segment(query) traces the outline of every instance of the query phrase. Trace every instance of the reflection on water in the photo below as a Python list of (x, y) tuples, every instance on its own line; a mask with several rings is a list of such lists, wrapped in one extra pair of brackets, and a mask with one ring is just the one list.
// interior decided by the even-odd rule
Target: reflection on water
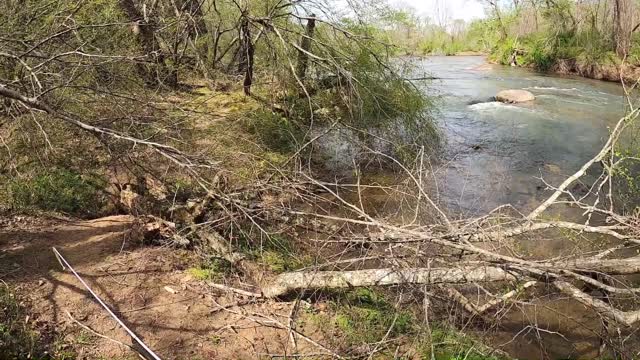
[[(487, 66), (483, 57), (431, 57), (420, 61), (419, 69), (440, 79), (424, 86), (425, 90), (439, 97), (439, 120), (447, 141), (446, 166), (438, 177), (441, 199), (452, 210), (468, 213), (481, 213), (503, 204), (510, 203), (523, 210), (531, 209), (543, 196), (540, 176), (553, 185), (576, 170), (598, 152), (608, 135), (608, 128), (620, 118), (624, 111), (624, 101), (621, 88), (616, 84), (580, 78), (563, 78), (544, 75), (525, 69), (496, 66)], [(490, 101), (492, 96), (503, 89), (526, 89), (537, 95), (533, 103), (513, 105)]]

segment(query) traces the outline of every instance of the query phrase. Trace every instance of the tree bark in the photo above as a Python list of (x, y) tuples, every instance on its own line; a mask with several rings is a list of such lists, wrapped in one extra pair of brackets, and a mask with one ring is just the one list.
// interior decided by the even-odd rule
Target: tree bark
[(120, 6), (127, 16), (133, 25), (133, 32), (137, 34), (137, 38), (144, 53), (151, 58), (155, 66), (154, 70), (150, 71), (142, 64), (138, 64), (138, 71), (145, 80), (146, 83), (150, 85), (164, 84), (173, 87), (177, 86), (177, 71), (169, 67), (166, 62), (166, 56), (160, 47), (155, 35), (156, 29), (155, 23), (151, 20), (146, 20), (135, 5), (134, 0), (119, 0)]
[(315, 27), (315, 15), (312, 13), (307, 21), (305, 33), (302, 37), (300, 44), (300, 50), (298, 55), (298, 59), (296, 73), (298, 77), (302, 82), (306, 76), (307, 71), (309, 58), (308, 54), (311, 48), (311, 42), (314, 35)]
[(618, 56), (625, 57), (629, 54), (631, 43), (631, 33), (633, 25), (633, 18), (632, 5), (630, 0), (615, 0), (614, 9), (614, 37), (615, 49)]
[(240, 27), (240, 32), (239, 36), (240, 42), (240, 50), (239, 54), (240, 58), (238, 65), (238, 73), (244, 73), (243, 87), (245, 95), (249, 96), (251, 94), (251, 90), (253, 75), (253, 71), (254, 55), (255, 49), (252, 41), (249, 23), (247, 16), (243, 16)]
[(501, 32), (501, 40), (504, 40), (508, 38), (508, 33), (506, 27), (504, 23), (501, 15), (499, 2), (496, 0), (487, 0), (488, 4), (493, 8), (494, 12), (499, 24)]
[(477, 267), (444, 268), (380, 269), (345, 271), (290, 272), (281, 274), (275, 278), (271, 284), (263, 289), (264, 296), (272, 298), (282, 296), (294, 291), (306, 289), (341, 288), (375, 286), (384, 286), (404, 284), (450, 284), (476, 282), (517, 281), (517, 277), (502, 269), (494, 267)]

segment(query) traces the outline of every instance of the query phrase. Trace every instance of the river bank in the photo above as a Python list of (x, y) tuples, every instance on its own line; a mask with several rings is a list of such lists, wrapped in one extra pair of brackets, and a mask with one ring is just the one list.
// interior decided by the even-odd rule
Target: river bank
[(561, 75), (575, 75), (593, 79), (620, 83), (622, 81), (629, 86), (635, 84), (640, 78), (640, 67), (634, 65), (610, 64), (612, 63), (600, 64), (588, 64), (582, 63), (574, 59), (563, 59), (556, 62), (552, 67), (550, 72)]
[[(575, 59), (558, 59), (550, 66), (548, 70), (541, 70), (536, 68), (535, 64), (521, 65), (517, 64), (512, 66), (527, 68), (551, 75), (557, 75), (564, 76), (569, 75), (582, 77), (590, 79), (619, 83), (622, 81), (629, 86), (635, 84), (640, 78), (640, 67), (630, 64), (614, 63), (610, 61), (598, 63), (599, 62), (586, 62)], [(507, 66), (510, 64), (502, 64), (496, 60), (491, 63)]]
[[(548, 75), (571, 76), (577, 76), (589, 79), (620, 83), (622, 79), (626, 85), (634, 85), (640, 78), (640, 67), (635, 65), (627, 64), (614, 64), (610, 62), (602, 63), (587, 63), (579, 61), (575, 59), (559, 59), (545, 71), (536, 68), (534, 64), (524, 65), (517, 64), (512, 66), (535, 70)], [(495, 60), (491, 60), (491, 53), (472, 51), (463, 51), (452, 55), (440, 54), (433, 54), (421, 56), (418, 58), (425, 59), (436, 56), (459, 57), (482, 57), (486, 58), (488, 63), (497, 65), (510, 66), (509, 64), (503, 64)]]
[[(10, 287), (0, 289), (14, 295), (31, 311), (15, 317), (55, 340), (52, 344), (79, 356), (128, 359), (131, 349), (101, 337), (81, 325), (128, 345), (130, 340), (87, 297), (73, 276), (61, 269), (49, 246), (56, 246), (109, 304), (164, 358), (260, 358), (312, 356), (319, 358), (354, 357), (430, 359), (446, 360), (469, 355), (483, 359), (518, 358), (522, 359), (596, 357), (600, 343), (591, 329), (601, 326), (597, 315), (543, 283), (527, 292), (521, 279), (465, 284), (466, 278), (452, 280), (456, 287), (445, 282), (407, 283), (403, 275), (417, 267), (435, 278), (469, 268), (456, 268), (465, 260), (469, 266), (492, 267), (482, 256), (459, 254), (460, 241), (449, 240), (458, 233), (498, 231), (506, 218), (517, 223), (517, 212), (527, 213), (550, 194), (540, 177), (550, 184), (557, 184), (587, 161), (603, 143), (621, 112), (622, 97), (618, 85), (584, 79), (546, 76), (527, 69), (487, 66), (483, 57), (431, 57), (416, 64), (421, 71), (434, 73), (439, 80), (418, 85), (437, 102), (439, 125), (447, 140), (441, 160), (420, 157), (415, 169), (361, 165), (347, 156), (372, 149), (344, 150), (348, 136), (324, 148), (344, 169), (325, 167), (326, 183), (300, 173), (288, 166), (289, 154), (266, 151), (244, 124), (244, 112), (256, 107), (237, 90), (225, 95), (198, 87), (189, 97), (172, 99), (198, 115), (182, 125), (192, 131), (194, 150), (217, 159), (226, 172), (211, 184), (217, 193), (210, 202), (205, 195), (167, 192), (164, 203), (183, 202), (171, 208), (171, 220), (177, 223), (176, 237), (148, 240), (135, 237), (136, 221), (131, 215), (91, 220), (66, 219), (50, 222), (13, 217), (0, 231), (0, 272)], [(544, 235), (481, 243), (484, 249), (529, 260), (570, 259), (572, 255), (599, 251), (610, 242), (599, 237), (549, 230)], [(470, 105), (471, 100), (488, 98), (505, 88), (524, 88), (536, 93), (536, 101), (521, 106), (484, 101)], [(453, 294), (461, 293), (480, 307), (493, 302), (498, 294), (518, 295), (489, 311), (490, 316), (473, 315)], [(264, 296), (263, 290), (280, 277), (298, 280), (302, 273), (310, 276), (277, 299)], [(392, 224), (399, 231), (409, 231), (407, 241), (394, 242), (394, 233), (379, 224)], [(485, 222), (492, 210), (505, 206), (515, 210)], [(377, 275), (360, 287), (357, 275), (378, 269)], [(439, 214), (427, 203), (417, 206), (428, 195), (443, 212)], [(575, 216), (577, 212), (551, 212), (548, 217)], [(324, 279), (336, 289), (311, 283)], [(542, 334), (526, 331), (533, 327), (549, 331)], [(457, 229), (450, 234), (445, 219)], [(446, 246), (433, 246), (431, 236), (441, 243)]]

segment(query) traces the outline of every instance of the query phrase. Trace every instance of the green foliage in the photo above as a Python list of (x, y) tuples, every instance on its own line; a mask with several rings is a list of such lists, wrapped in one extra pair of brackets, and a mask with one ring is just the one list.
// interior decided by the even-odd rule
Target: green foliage
[(485, 354), (492, 352), (481, 344), (468, 336), (452, 328), (435, 324), (432, 327), (430, 337), (427, 333), (422, 335), (422, 341), (419, 347), (421, 354), (421, 359), (428, 360), (434, 358), (438, 360), (498, 360), (501, 358)]
[(490, 59), (501, 64), (505, 64), (506, 65), (510, 64), (511, 57), (514, 52), (514, 50), (518, 48), (518, 40), (514, 38), (508, 38), (496, 44), (490, 56)]
[(308, 256), (300, 256), (295, 250), (294, 244), (291, 239), (285, 236), (277, 234), (272, 234), (263, 243), (261, 249), (254, 249), (252, 253), (260, 262), (268, 267), (272, 271), (278, 273), (300, 269), (311, 262), (311, 258)]
[[(268, 51), (267, 57), (276, 55), (281, 61), (276, 65), (270, 64), (271, 70), (279, 81), (281, 88), (268, 87), (255, 91), (262, 91), (265, 97), (277, 97), (273, 100), (282, 104), (282, 111), (277, 113), (269, 109), (255, 112), (248, 121), (250, 129), (257, 135), (262, 143), (274, 150), (285, 153), (294, 151), (304, 143), (302, 139), (313, 124), (314, 130), (337, 123), (363, 130), (362, 137), (377, 130), (393, 142), (406, 142), (435, 147), (440, 141), (431, 116), (432, 103), (423, 90), (416, 88), (404, 79), (407, 69), (391, 59), (396, 50), (384, 43), (385, 33), (374, 25), (345, 20), (339, 26), (351, 35), (336, 33), (335, 28), (322, 23), (317, 25), (312, 49), (316, 57), (327, 59), (318, 66), (312, 63), (304, 80), (305, 89), (301, 88), (299, 80), (292, 76), (288, 59), (295, 57), (299, 54), (288, 49), (268, 47), (257, 51)], [(386, 131), (401, 122), (406, 138), (400, 138), (399, 133)]]
[(24, 321), (26, 314), (13, 293), (6, 285), (0, 284), (0, 359), (30, 359), (37, 358), (44, 359), (44, 350), (39, 342), (39, 334), (31, 329)]
[[(415, 358), (428, 360), (434, 358), (438, 360), (470, 359), (477, 360), (500, 360), (500, 357), (485, 355), (492, 353), (490, 349), (475, 339), (460, 332), (453, 328), (433, 322), (430, 327), (430, 331), (418, 321), (412, 313), (398, 308), (389, 303), (383, 294), (368, 288), (356, 288), (351, 290), (329, 292), (334, 300), (329, 303), (328, 311), (319, 313), (313, 309), (308, 310), (307, 318), (324, 332), (332, 341), (334, 346), (346, 348), (347, 351), (360, 348), (364, 344), (379, 343), (386, 335), (388, 340), (401, 337), (401, 343), (411, 345), (411, 349), (415, 351)], [(392, 357), (396, 347), (385, 349), (383, 345), (380, 353), (383, 358)]]
[(263, 144), (272, 150), (282, 153), (288, 153), (294, 151), (302, 134), (299, 128), (295, 125), (293, 121), (275, 112), (264, 109), (253, 112), (246, 120), (246, 123), (249, 131), (257, 136)]
[(318, 323), (323, 323), (325, 327), (328, 322), (342, 335), (342, 340), (349, 346), (355, 346), (379, 341), (388, 333), (390, 337), (413, 334), (417, 329), (414, 317), (410, 312), (399, 310), (394, 307), (385, 300), (384, 296), (370, 289), (364, 288), (359, 288), (338, 294), (337, 299), (331, 306), (333, 315), (329, 319), (323, 316), (316, 315), (311, 317)]
[(442, 55), (453, 56), (464, 52), (485, 53), (489, 51), (490, 45), (497, 42), (494, 28), (495, 24), (489, 20), (475, 20), (467, 24), (461, 20), (456, 20), (451, 26), (452, 30), (433, 25), (428, 27), (418, 44), (418, 51), (424, 55)]
[(97, 176), (84, 176), (69, 169), (55, 168), (43, 172), (30, 178), (14, 179), (9, 185), (10, 204), (15, 208), (23, 210), (33, 208), (50, 211), (57, 211), (72, 214), (88, 216), (97, 214), (101, 209), (105, 200), (101, 191), (105, 186), (105, 182)]
[(311, 264), (313, 259), (310, 255), (302, 255), (293, 240), (284, 234), (273, 233), (268, 236), (261, 232), (258, 233), (256, 237), (251, 236), (251, 232), (241, 230), (241, 234), (235, 247), (264, 266), (271, 271), (278, 273), (296, 270)]
[(215, 257), (210, 257), (207, 261), (201, 264), (200, 266), (187, 269), (187, 272), (196, 279), (204, 281), (209, 280), (220, 280), (234, 273), (235, 271), (232, 264), (227, 260), (221, 258)]
[(549, 53), (548, 49), (545, 47), (544, 42), (540, 40), (536, 41), (534, 40), (530, 49), (530, 51), (526, 52), (525, 59), (523, 62), (525, 64), (532, 64), (537, 69), (543, 71), (547, 71), (551, 69), (555, 62), (553, 55)]
[[(490, 58), (497, 63), (509, 64), (513, 54), (517, 50), (517, 63), (521, 66), (530, 66), (542, 71), (547, 71), (560, 63), (567, 64), (583, 73), (588, 73), (595, 67), (616, 65), (620, 61), (614, 53), (615, 45), (612, 40), (612, 27), (602, 26), (599, 19), (601, 8), (594, 4), (584, 4), (582, 9), (578, 10), (574, 1), (566, 0), (560, 0), (539, 4), (536, 9), (528, 8), (519, 12), (509, 10), (503, 15), (512, 26), (506, 26), (510, 31), (506, 40), (495, 36), (499, 29), (490, 24), (498, 19), (492, 18), (481, 21), (495, 33), (491, 38), (491, 51)], [(633, 64), (640, 64), (640, 38), (636, 34), (633, 39), (628, 61)], [(530, 18), (536, 15), (536, 31), (532, 30), (524, 18), (526, 12)], [(518, 28), (522, 29), (517, 32), (511, 31)], [(523, 33), (524, 26), (529, 28)]]

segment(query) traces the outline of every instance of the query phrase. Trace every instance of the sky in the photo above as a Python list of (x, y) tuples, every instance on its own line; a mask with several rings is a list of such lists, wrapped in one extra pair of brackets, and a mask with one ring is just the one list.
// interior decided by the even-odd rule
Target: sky
[(402, 6), (409, 6), (417, 10), (417, 13), (422, 16), (428, 16), (432, 18), (435, 18), (437, 11), (438, 5), (441, 7), (446, 7), (449, 14), (452, 20), (459, 19), (470, 20), (484, 17), (484, 8), (480, 0), (390, 0), (391, 4)]

